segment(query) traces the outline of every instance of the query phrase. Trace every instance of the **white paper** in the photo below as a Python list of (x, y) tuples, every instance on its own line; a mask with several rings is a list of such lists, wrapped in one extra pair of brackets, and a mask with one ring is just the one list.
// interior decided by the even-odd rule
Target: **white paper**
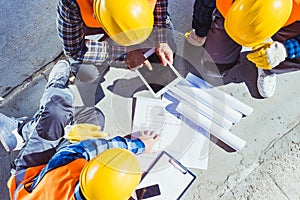
[(84, 106), (84, 104), (81, 97), (80, 93), (77, 86), (75, 85), (70, 85), (69, 87), (74, 95), (74, 99), (73, 106), (75, 107), (79, 107)]
[(217, 124), (213, 122), (190, 107), (180, 102), (176, 110), (184, 116), (192, 121), (197, 124), (205, 130), (219, 139), (234, 149), (240, 152), (246, 143), (245, 141), (228, 131), (223, 128)]
[(174, 115), (166, 111), (165, 107), (171, 103), (166, 100), (155, 99), (142, 97), (138, 97), (136, 100), (135, 111), (132, 132), (147, 130), (154, 130), (157, 134), (161, 134), (161, 140), (156, 144), (154, 148), (157, 152), (153, 154), (142, 154), (138, 156), (141, 163), (142, 170), (147, 169), (150, 163), (156, 158), (160, 151), (165, 150), (171, 154), (183, 164), (188, 167), (191, 167), (199, 169), (207, 169), (209, 140), (203, 135), (199, 134), (197, 130), (195, 130), (184, 123)]
[(197, 101), (201, 102), (227, 119), (234, 123), (238, 123), (241, 119), (242, 118), (242, 114), (228, 106), (223, 102), (218, 99), (215, 98), (209, 94), (203, 91), (202, 89), (194, 87), (190, 87), (182, 84), (183, 82), (187, 82), (186, 80), (182, 80), (181, 82), (173, 87), (170, 88), (171, 91), (180, 96), (184, 96), (184, 93), (188, 94), (188, 99), (185, 99), (189, 102), (193, 101), (192, 100), (192, 99), (196, 99)]
[(230, 130), (231, 126), (232, 128), (233, 123), (225, 117), (212, 109), (200, 101), (198, 101), (194, 98), (185, 93), (180, 91), (180, 93), (175, 94), (174, 92), (170, 91), (166, 92), (169, 94), (180, 101), (181, 102), (192, 108), (201, 114), (205, 116), (209, 119), (213, 121), (227, 130)]
[(186, 80), (191, 83), (190, 86), (191, 87), (195, 87), (195, 86), (210, 94), (211, 95), (220, 100), (226, 102), (226, 106), (227, 105), (240, 112), (247, 116), (248, 115), (249, 115), (253, 112), (253, 108), (235, 98), (231, 96), (219, 89), (211, 85), (198, 77), (190, 73), (187, 74)]

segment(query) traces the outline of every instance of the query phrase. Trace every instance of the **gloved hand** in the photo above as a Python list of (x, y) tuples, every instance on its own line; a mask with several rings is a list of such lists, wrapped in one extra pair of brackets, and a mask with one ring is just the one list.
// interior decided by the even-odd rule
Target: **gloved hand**
[(102, 131), (101, 130), (100, 126), (97, 126), (93, 124), (83, 123), (81, 124), (76, 124), (72, 126), (67, 126), (65, 129), (65, 135), (64, 137), (73, 143), (88, 139), (90, 139), (103, 138), (108, 136), (108, 134)]
[(287, 56), (287, 53), (285, 47), (282, 43), (278, 42), (273, 42), (269, 43), (264, 43), (257, 46), (253, 48), (254, 52), (250, 53), (247, 55), (247, 59), (254, 63), (259, 68), (263, 69), (270, 70), (278, 65), (282, 62), (284, 61)]
[(135, 70), (142, 67), (144, 63), (145, 66), (146, 65), (149, 70), (152, 70), (152, 67), (150, 63), (144, 56), (144, 54), (142, 50), (140, 49), (136, 49), (128, 48), (128, 50), (126, 54), (126, 61), (125, 61), (127, 65), (130, 70)]

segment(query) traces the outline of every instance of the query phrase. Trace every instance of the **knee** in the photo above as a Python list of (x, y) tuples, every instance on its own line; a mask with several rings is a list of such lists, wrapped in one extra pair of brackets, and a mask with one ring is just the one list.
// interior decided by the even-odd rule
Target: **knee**
[(72, 119), (73, 115), (72, 106), (65, 101), (65, 100), (58, 96), (51, 97), (51, 101), (46, 104), (44, 110), (41, 114), (40, 119), (37, 125), (36, 130), (39, 136), (44, 139), (53, 141), (61, 138), (64, 134), (64, 128)]

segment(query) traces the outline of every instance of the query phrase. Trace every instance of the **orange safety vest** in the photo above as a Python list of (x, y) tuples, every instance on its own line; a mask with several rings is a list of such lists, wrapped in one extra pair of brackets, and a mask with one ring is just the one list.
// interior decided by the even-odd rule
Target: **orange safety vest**
[[(77, 3), (79, 7), (82, 18), (84, 22), (87, 27), (96, 28), (100, 28), (102, 27), (100, 23), (97, 20), (94, 15), (93, 5), (94, 1), (95, 0), (76, 0)], [(154, 9), (156, 4), (156, 0), (148, 0), (148, 2), (153, 11)]]
[(37, 177), (42, 170), (46, 165), (41, 166), (33, 167), (27, 169), (25, 174), (24, 179), (17, 187), (16, 183), (15, 176), (12, 176), (9, 180), (7, 184), (10, 191), (10, 198), (13, 199), (31, 200), (35, 199), (48, 200), (58, 200), (56, 199), (65, 200), (75, 200), (74, 193), (74, 189), (79, 179), (80, 174), (84, 166), (87, 162), (86, 160), (81, 158), (74, 161), (68, 164), (54, 169), (46, 173), (44, 176), (32, 191), (28, 192), (25, 188), (29, 188), (32, 184), (35, 177)]
[[(291, 14), (289, 18), (283, 27), (291, 24), (296, 21), (300, 20), (300, 5), (299, 0), (293, 0), (293, 6)], [(222, 15), (224, 17), (226, 17), (228, 10), (233, 2), (233, 0), (216, 0), (216, 6), (219, 11)]]

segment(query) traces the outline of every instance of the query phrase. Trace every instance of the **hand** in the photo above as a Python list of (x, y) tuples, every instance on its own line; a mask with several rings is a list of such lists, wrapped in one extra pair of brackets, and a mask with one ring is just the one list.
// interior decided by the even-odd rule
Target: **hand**
[(250, 53), (247, 55), (247, 59), (254, 63), (257, 67), (263, 69), (270, 70), (280, 64), (280, 63), (284, 61), (287, 56), (287, 53), (285, 47), (282, 43), (278, 42), (270, 42), (272, 43), (267, 43), (261, 44), (253, 48), (254, 52)]
[(136, 133), (132, 134), (132, 136), (138, 138), (144, 143), (145, 147), (145, 153), (152, 153), (152, 150), (154, 146), (160, 139), (160, 135), (157, 134), (153, 131), (146, 130), (148, 131), (143, 131)]
[(173, 52), (172, 50), (167, 43), (159, 43), (156, 47), (156, 53), (159, 57), (161, 61), (161, 63), (164, 67), (165, 66), (167, 65), (167, 61), (172, 64), (173, 64)]
[(140, 49), (136, 49), (134, 50), (128, 51), (126, 57), (126, 61), (125, 61), (127, 65), (130, 70), (135, 70), (139, 68), (143, 67), (143, 63), (151, 72), (152, 68), (152, 67), (149, 61), (145, 58), (142, 50)]
[(185, 33), (185, 35), (184, 35), (186, 40), (191, 44), (195, 46), (199, 46), (200, 47), (204, 45), (202, 44), (204, 44), (206, 40), (206, 36), (202, 37), (201, 37), (196, 34), (194, 29), (190, 31)]

